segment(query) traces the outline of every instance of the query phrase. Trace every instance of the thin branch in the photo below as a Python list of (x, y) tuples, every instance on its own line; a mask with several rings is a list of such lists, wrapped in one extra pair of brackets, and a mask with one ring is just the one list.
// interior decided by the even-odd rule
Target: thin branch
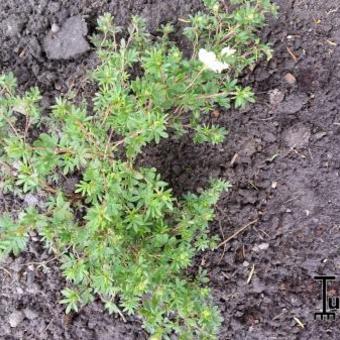
[(218, 248), (224, 245), (241, 233), (243, 231), (252, 225), (253, 225), (258, 222), (258, 219), (257, 219), (250, 222), (244, 226), (239, 229), (233, 234), (225, 240), (220, 243), (217, 247)]

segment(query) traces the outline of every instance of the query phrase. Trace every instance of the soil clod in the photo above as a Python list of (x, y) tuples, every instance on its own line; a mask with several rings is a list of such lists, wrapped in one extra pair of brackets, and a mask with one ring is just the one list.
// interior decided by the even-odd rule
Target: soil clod
[(24, 320), (25, 316), (23, 312), (18, 310), (16, 310), (9, 315), (8, 319), (8, 323), (9, 323), (11, 328), (15, 328)]
[(79, 16), (68, 18), (63, 25), (60, 30), (55, 28), (57, 27), (52, 25), (53, 30), (45, 37), (43, 45), (44, 45), (44, 49), (49, 59), (67, 59), (74, 58), (83, 54), (89, 50), (90, 48), (89, 44), (85, 38), (88, 32), (87, 25), (83, 19)]

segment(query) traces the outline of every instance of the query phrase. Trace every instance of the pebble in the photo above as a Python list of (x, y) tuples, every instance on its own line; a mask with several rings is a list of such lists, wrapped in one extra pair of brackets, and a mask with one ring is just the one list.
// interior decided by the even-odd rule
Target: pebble
[(269, 244), (267, 243), (260, 243), (262, 244), (258, 245), (258, 248), (261, 250), (267, 250), (269, 248)]
[(21, 287), (17, 287), (16, 289), (17, 295), (21, 295), (25, 292), (24, 291)]
[(17, 161), (15, 161), (12, 163), (12, 167), (17, 170), (19, 170), (21, 166), (21, 162)]
[(327, 132), (318, 132), (320, 133), (316, 133), (314, 136), (315, 140), (320, 140), (327, 135)]
[(53, 23), (51, 27), (51, 32), (53, 33), (57, 33), (60, 29), (60, 28), (57, 24)]
[(16, 310), (9, 315), (8, 319), (8, 323), (9, 323), (11, 328), (15, 328), (16, 327), (24, 320), (25, 316), (22, 311)]
[(267, 250), (269, 248), (269, 244), (267, 243), (262, 243), (258, 245), (256, 245), (253, 247), (253, 251), (257, 252)]
[(218, 118), (220, 115), (220, 111), (216, 109), (214, 110), (213, 110), (211, 114), (213, 118)]
[(35, 206), (37, 205), (39, 201), (37, 197), (38, 196), (36, 196), (32, 194), (26, 194), (24, 198), (24, 202), (29, 206)]
[(284, 76), (284, 80), (290, 85), (291, 85), (291, 86), (296, 84), (296, 79), (294, 75), (290, 73), (288, 73)]

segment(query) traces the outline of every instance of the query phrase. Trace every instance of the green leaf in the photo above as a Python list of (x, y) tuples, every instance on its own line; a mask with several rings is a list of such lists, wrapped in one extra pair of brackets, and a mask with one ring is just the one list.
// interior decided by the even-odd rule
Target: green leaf
[(197, 143), (201, 143), (208, 142), (214, 144), (218, 144), (223, 142), (227, 133), (227, 131), (222, 127), (220, 127), (212, 125), (211, 127), (203, 125), (203, 126), (200, 125), (195, 128), (194, 142)]
[(29, 229), (24, 225), (20, 224), (20, 222), (14, 222), (12, 218), (7, 214), (0, 216), (0, 258), (11, 253), (17, 256), (25, 249), (27, 244), (28, 238), (27, 234)]
[(249, 103), (254, 103), (255, 101), (255, 99), (253, 91), (249, 87), (241, 88), (237, 87), (236, 89), (235, 102), (235, 107), (238, 108), (243, 108)]
[(66, 288), (61, 292), (64, 297), (59, 303), (66, 304), (66, 314), (68, 314), (73, 311), (78, 312), (79, 310), (79, 305), (81, 301), (81, 299), (80, 294), (76, 291), (69, 288)]

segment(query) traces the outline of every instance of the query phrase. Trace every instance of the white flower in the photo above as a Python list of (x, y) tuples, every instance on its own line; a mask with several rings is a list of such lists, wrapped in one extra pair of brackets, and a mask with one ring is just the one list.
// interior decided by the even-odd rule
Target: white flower
[(222, 57), (223, 56), (227, 55), (225, 56), (230, 56), (234, 54), (236, 51), (235, 49), (231, 48), (228, 46), (224, 48), (223, 48), (221, 52)]
[(208, 51), (204, 49), (200, 49), (198, 54), (199, 60), (203, 63), (206, 68), (211, 70), (215, 72), (221, 73), (224, 70), (229, 68), (229, 65), (218, 60), (215, 53), (211, 51)]

